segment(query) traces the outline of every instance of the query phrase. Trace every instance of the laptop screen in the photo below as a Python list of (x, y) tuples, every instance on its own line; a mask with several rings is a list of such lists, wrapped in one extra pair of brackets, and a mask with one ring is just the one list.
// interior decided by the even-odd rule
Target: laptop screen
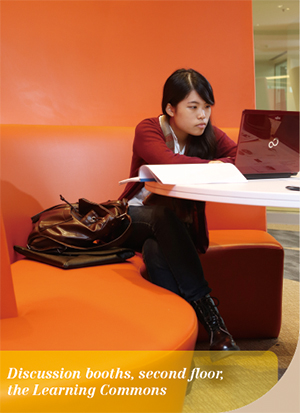
[(242, 116), (235, 165), (247, 178), (251, 179), (283, 177), (290, 176), (299, 172), (299, 112), (264, 110), (244, 110)]

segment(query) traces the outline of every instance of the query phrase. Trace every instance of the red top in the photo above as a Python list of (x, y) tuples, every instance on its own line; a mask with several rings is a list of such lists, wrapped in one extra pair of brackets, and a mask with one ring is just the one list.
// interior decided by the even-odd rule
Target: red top
[[(166, 146), (166, 140), (159, 122), (159, 117), (144, 120), (137, 125), (135, 135), (133, 146), (133, 153), (130, 173), (130, 177), (138, 176), (139, 167), (145, 164), (166, 164), (199, 163), (208, 163), (209, 160), (184, 155), (176, 154)], [(234, 163), (235, 159), (237, 145), (222, 131), (216, 127), (213, 127), (217, 142), (216, 160), (217, 159), (227, 163)], [(125, 198), (129, 200), (135, 196), (141, 189), (145, 183), (128, 183), (119, 199)]]

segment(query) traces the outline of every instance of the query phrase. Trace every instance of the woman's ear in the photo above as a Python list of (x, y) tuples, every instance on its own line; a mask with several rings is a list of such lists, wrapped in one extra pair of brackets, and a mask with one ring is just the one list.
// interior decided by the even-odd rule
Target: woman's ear
[(169, 116), (173, 117), (174, 115), (174, 109), (173, 107), (169, 102), (166, 107), (166, 112)]

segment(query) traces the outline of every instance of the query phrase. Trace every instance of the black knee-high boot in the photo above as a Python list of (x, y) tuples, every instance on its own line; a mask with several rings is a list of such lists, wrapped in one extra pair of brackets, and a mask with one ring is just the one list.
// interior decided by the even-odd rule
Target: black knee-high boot
[(210, 337), (210, 350), (215, 351), (223, 350), (232, 351), (240, 350), (233, 339), (231, 335), (228, 331), (222, 318), (213, 300), (208, 293), (207, 295), (198, 300), (191, 303), (196, 313), (198, 319), (205, 328), (208, 333)]

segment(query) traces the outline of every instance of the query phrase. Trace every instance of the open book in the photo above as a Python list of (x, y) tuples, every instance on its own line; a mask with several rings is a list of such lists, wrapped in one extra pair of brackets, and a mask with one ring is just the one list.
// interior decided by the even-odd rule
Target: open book
[(124, 184), (130, 182), (139, 182), (156, 181), (163, 184), (176, 185), (193, 185), (209, 183), (230, 183), (247, 182), (246, 178), (241, 173), (233, 164), (227, 163), (208, 163), (204, 164), (171, 164), (149, 165), (144, 165), (139, 168), (139, 176), (126, 179), (119, 182), (119, 184)]

